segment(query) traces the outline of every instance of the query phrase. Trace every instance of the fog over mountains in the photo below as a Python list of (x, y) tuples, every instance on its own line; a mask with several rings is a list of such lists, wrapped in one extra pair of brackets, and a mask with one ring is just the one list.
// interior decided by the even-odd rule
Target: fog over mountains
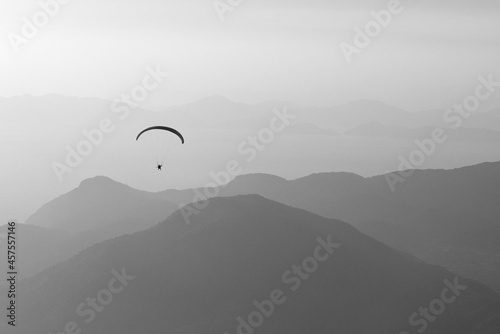
[[(107, 241), (89, 248), (70, 260), (57, 265), (30, 279), (21, 281), (24, 320), (21, 329), (23, 333), (57, 332), (67, 326), (77, 326), (87, 333), (159, 332), (186, 333), (219, 332), (235, 333), (245, 327), (251, 332), (253, 323), (261, 333), (287, 332), (291, 333), (339, 331), (344, 333), (375, 332), (397, 332), (411, 328), (425, 329), (429, 333), (495, 333), (500, 323), (500, 297), (487, 288), (438, 267), (428, 265), (408, 255), (394, 250), (364, 235), (345, 222), (325, 218), (253, 195), (214, 199), (188, 226), (179, 211), (158, 225), (145, 231)], [(419, 308), (442, 298), (448, 302), (441, 302), (446, 310), (431, 322), (425, 318), (425, 311), (419, 315)], [(109, 289), (116, 291), (112, 303), (99, 304), (105, 297), (99, 294), (111, 281)], [(256, 310), (267, 312), (262, 321), (248, 316)], [(88, 296), (97, 296), (95, 310), (88, 303)], [(278, 302), (273, 307), (264, 301), (273, 299)]]
[[(266, 198), (307, 210), (329, 218), (341, 219), (376, 239), (402, 251), (410, 253), (425, 261), (443, 266), (456, 273), (479, 281), (500, 292), (500, 248), (497, 241), (500, 237), (500, 225), (496, 219), (500, 214), (496, 199), (500, 197), (500, 163), (487, 163), (453, 170), (435, 170), (417, 171), (392, 193), (384, 175), (368, 178), (349, 173), (330, 173), (316, 174), (290, 181), (271, 175), (260, 174), (240, 176), (220, 189), (220, 196), (233, 196), (245, 194), (258, 194)], [(39, 238), (37, 242), (29, 242), (22, 248), (25, 269), (20, 272), (27, 277), (47, 267), (71, 256), (93, 244), (110, 238), (143, 230), (153, 226), (167, 217), (182, 205), (204, 199), (205, 189), (168, 190), (156, 193), (139, 191), (104, 177), (96, 177), (82, 182), (78, 188), (49, 202), (29, 218), (23, 227), (23, 235)], [(194, 216), (185, 210), (188, 221)], [(49, 239), (44, 242), (44, 233)], [(58, 231), (55, 235), (51, 230)]]
[[(221, 188), (219, 198), (212, 198), (205, 204), (190, 204), (211, 189), (166, 190), (154, 193), (137, 190), (105, 177), (96, 177), (83, 181), (79, 187), (44, 205), (19, 228), (23, 238), (21, 270), (22, 314), (26, 317), (20, 330), (24, 333), (56, 333), (70, 322), (89, 333), (156, 332), (163, 330), (176, 333), (234, 332), (254, 329), (247, 318), (258, 304), (273, 314), (257, 327), (259, 332), (268, 333), (285, 330), (294, 333), (311, 329), (317, 332), (336, 330), (346, 333), (357, 333), (370, 330), (375, 333), (423, 329), (430, 333), (497, 333), (500, 323), (500, 250), (498, 246), (500, 224), (493, 217), (498, 217), (499, 163), (484, 164), (451, 170), (418, 170), (392, 193), (385, 175), (367, 178), (350, 173), (323, 173), (292, 180), (265, 174), (242, 175)], [(113, 294), (113, 303), (93, 307), (90, 302), (114, 277), (125, 285), (123, 293)], [(453, 303), (442, 302), (446, 310), (437, 316), (425, 313), (425, 307), (439, 298), (444, 289), (457, 292)], [(316, 246), (330, 244), (332, 253), (325, 262), (312, 260)], [(186, 215), (186, 208), (204, 207), (195, 214)], [(302, 263), (312, 272), (303, 272), (292, 265)], [(283, 304), (265, 304), (273, 297)]]
[(500, 334), (500, 85), (499, 0), (250, 0), (84, 0), (0, 1), (1, 42), (0, 55), (0, 197), (0, 334)]
[[(439, 111), (410, 113), (373, 101), (360, 101), (333, 108), (313, 108), (284, 103), (279, 110), (276, 102), (251, 105), (233, 102), (219, 95), (196, 102), (160, 111), (136, 110), (128, 116), (134, 122), (114, 123), (116, 131), (90, 156), (59, 185), (63, 194), (47, 193), (39, 198), (49, 198), (18, 226), (23, 243), (20, 249), (20, 310), (24, 320), (18, 329), (23, 334), (46, 332), (56, 334), (80, 330), (86, 333), (206, 333), (274, 333), (278, 332), (407, 333), (413, 332), (481, 334), (498, 333), (500, 326), (500, 232), (498, 199), (500, 195), (500, 162), (486, 162), (455, 168), (469, 161), (496, 160), (499, 128), (495, 126), (496, 110), (479, 115), (484, 122), (477, 127), (447, 128), (448, 140), (437, 151), (459, 152), (454, 158), (431, 156), (425, 164), (451, 168), (399, 170), (402, 158), (417, 147), (414, 139), (424, 140), (440, 124)], [(36, 98), (26, 96), (0, 102), (12, 104), (3, 116), (12, 132), (19, 126), (19, 116), (27, 118), (17, 135), (33, 146), (64, 141), (85, 123), (90, 130), (100, 119), (97, 113), (84, 116), (83, 111), (109, 108), (108, 100), (63, 98), (54, 95)], [(168, 119), (182, 127), (187, 139), (185, 156), (173, 152), (165, 167), (169, 172), (161, 180), (130, 135), (135, 129)], [(253, 164), (245, 164), (246, 156), (235, 150), (274, 119), (293, 119), (276, 140), (264, 150), (245, 151), (256, 156)], [(138, 169), (147, 167), (142, 185), (150, 181), (157, 191), (146, 191), (118, 180)], [(240, 162), (240, 175), (231, 178), (220, 164), (199, 162), (208, 156)], [(223, 184), (218, 188), (174, 187), (176, 177), (182, 173), (193, 173), (192, 184)], [(348, 156), (359, 172), (331, 172), (331, 165)], [(107, 176), (94, 176), (92, 169), (96, 159), (109, 162)], [(63, 109), (79, 104), (73, 116), (64, 116)], [(53, 125), (52, 119), (65, 118), (63, 131)], [(74, 176), (92, 175), (72, 187)], [(0, 249), (0, 266), (6, 268), (6, 253)], [(43, 177), (53, 177), (47, 157), (47, 171)], [(45, 142), (37, 142), (36, 136), (43, 131)], [(200, 177), (199, 170), (211, 170), (208, 176)], [(0, 331), (11, 334), (12, 328), (3, 326)], [(263, 165), (269, 158), (275, 161), (271, 167)], [(0, 233), (7, 233), (6, 226), (0, 226)], [(13, 111), (22, 104), (22, 114)], [(361, 153), (366, 164), (358, 164)], [(120, 117), (112, 111), (107, 117)], [(64, 163), (64, 150), (58, 159)]]
[[(158, 191), (169, 188), (187, 188), (206, 184), (208, 171), (220, 170), (226, 162), (235, 159), (242, 162), (245, 174), (256, 173), (269, 173), (293, 179), (322, 171), (349, 171), (365, 176), (381, 175), (398, 169), (401, 157), (408, 160), (410, 153), (419, 148), (414, 141), (428, 139), (436, 127), (447, 129), (447, 141), (436, 148), (436, 152), (450, 152), (431, 155), (420, 168), (453, 168), (500, 160), (500, 109), (486, 106), (464, 121), (458, 129), (449, 128), (456, 124), (443, 121), (446, 110), (410, 112), (376, 101), (362, 100), (332, 107), (302, 106), (288, 101), (278, 101), (255, 104), (234, 102), (222, 96), (212, 96), (192, 103), (152, 111), (139, 107), (125, 111), (122, 104), (98, 98), (80, 98), (51, 95), (36, 97), (26, 95), (0, 99), (0, 127), (3, 143), (0, 153), (8, 163), (0, 175), (1, 181), (8, 185), (14, 180), (19, 180), (9, 193), (1, 193), (2, 199), (13, 216), (19, 212), (27, 212), (18, 220), (25, 221), (29, 214), (53, 198), (74, 189), (82, 180), (97, 175), (106, 175), (125, 184), (140, 172), (143, 176), (140, 182), (132, 180), (130, 185), (136, 188)], [(151, 168), (148, 149), (134, 142), (133, 134), (150, 125), (165, 123), (174, 125), (183, 131), (188, 140), (182, 151), (172, 150), (169, 158), (173, 161), (165, 178), (158, 180), (155, 173), (143, 173)], [(247, 156), (238, 152), (239, 145), (269, 125), (277, 110), (293, 115), (291, 124), (250, 164), (246, 163)], [(77, 167), (58, 175), (54, 168), (56, 162), (67, 166), (68, 157), (82, 140), (87, 140), (84, 131), (91, 132), (105, 119), (110, 121), (112, 132), (104, 136), (101, 143), (94, 147), (90, 156), (82, 157)], [(273, 159), (273, 165), (266, 164), (268, 157)], [(40, 168), (31, 168), (35, 161)], [(14, 143), (20, 147), (12, 149)]]

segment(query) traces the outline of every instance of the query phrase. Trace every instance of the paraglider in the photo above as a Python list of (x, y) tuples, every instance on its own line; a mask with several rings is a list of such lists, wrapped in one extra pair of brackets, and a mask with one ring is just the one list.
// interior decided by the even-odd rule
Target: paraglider
[(171, 132), (175, 134), (181, 139), (183, 145), (184, 143), (184, 139), (181, 133), (178, 131), (172, 128), (163, 126), (152, 126), (154, 127), (150, 127), (144, 130), (139, 133), (136, 139), (136, 141), (145, 133), (152, 130), (160, 130), (167, 131)]
[(153, 126), (143, 130), (137, 135), (136, 140), (137, 141), (144, 136), (146, 141), (147, 140), (151, 143), (147, 145), (151, 149), (151, 153), (156, 161), (156, 168), (161, 171), (165, 161), (167, 152), (174, 143), (172, 138), (178, 137), (183, 145), (185, 141), (183, 135), (177, 130), (173, 128), (164, 126)]

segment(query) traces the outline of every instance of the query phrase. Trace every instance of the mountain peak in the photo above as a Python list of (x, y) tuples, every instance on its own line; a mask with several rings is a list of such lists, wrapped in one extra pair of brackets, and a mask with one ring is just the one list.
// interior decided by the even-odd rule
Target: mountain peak
[(105, 176), (97, 176), (85, 180), (80, 183), (79, 187), (47, 203), (28, 219), (27, 224), (58, 229), (72, 233), (84, 232), (117, 223), (122, 225), (131, 224), (133, 230), (140, 226), (145, 226), (149, 227), (163, 220), (178, 207), (152, 193), (136, 189)]
[(95, 187), (112, 186), (121, 185), (120, 183), (108, 177), (104, 176), (96, 176), (94, 177), (85, 179), (80, 183), (79, 187)]

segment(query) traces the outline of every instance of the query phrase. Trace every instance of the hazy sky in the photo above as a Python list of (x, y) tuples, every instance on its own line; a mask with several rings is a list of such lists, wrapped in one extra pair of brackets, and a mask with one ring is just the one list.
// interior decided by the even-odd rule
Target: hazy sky
[[(59, 94), (69, 96), (115, 98), (127, 92), (144, 78), (146, 66), (159, 66), (170, 73), (169, 78), (141, 106), (147, 108), (155, 108), (191, 102), (215, 94), (225, 96), (235, 101), (254, 103), (269, 100), (287, 101), (309, 105), (335, 105), (361, 99), (377, 100), (411, 111), (430, 109), (445, 109), (469, 94), (477, 84), (478, 75), (500, 77), (500, 2), (496, 0), (401, 0), (402, 13), (393, 16), (390, 24), (348, 63), (339, 47), (343, 41), (354, 45), (355, 27), (364, 28), (373, 18), (369, 12), (388, 9), (388, 1), (360, 0), (245, 0), (220, 20), (211, 0), (72, 0), (60, 7), (58, 12), (16, 53), (9, 38), (16, 34), (21, 35), (26, 18), (30, 21), (42, 11), (38, 0), (0, 0), (0, 96)], [(155, 173), (146, 184), (127, 176), (134, 174), (121, 136), (128, 139), (137, 129), (129, 122), (130, 129), (122, 126), (114, 137), (106, 142), (86, 165), (64, 183), (57, 183), (49, 163), (65, 154), (65, 145), (75, 145), (81, 138), (81, 129), (94, 126), (103, 116), (99, 115), (75, 125), (75, 133), (65, 134), (63, 120), (50, 123), (50, 130), (40, 129), (33, 118), (29, 120), (32, 131), (20, 130), (23, 119), (13, 126), (0, 124), (0, 151), (4, 164), (0, 172), (2, 187), (0, 201), (24, 218), (40, 205), (60, 194), (76, 187), (82, 179), (98, 175), (106, 175), (140, 188), (158, 190), (167, 186), (156, 182)], [(207, 176), (206, 166), (192, 164), (200, 152), (194, 151), (168, 175), (167, 184), (175, 187), (198, 186)], [(335, 146), (323, 145), (324, 152), (314, 157), (325, 160), (322, 170), (308, 170), (306, 164), (291, 163), (305, 168), (292, 175), (334, 170), (330, 158), (340, 156)], [(276, 173), (289, 170), (288, 160), (278, 167), (269, 151), (261, 164), (256, 164), (249, 171)], [(362, 167), (366, 160), (344, 160), (336, 157), (337, 169), (353, 171), (352, 164)], [(209, 148), (205, 148), (208, 168), (219, 169), (227, 157), (214, 158)], [(346, 148), (360, 156), (368, 155), (374, 161), (381, 160), (370, 147), (357, 150)], [(242, 134), (236, 134), (225, 150), (231, 153)], [(290, 156), (295, 155), (296, 142), (286, 143)], [(397, 156), (389, 156), (390, 168), (396, 169)], [(316, 154), (316, 144), (311, 142), (310, 154)], [(218, 133), (208, 133), (206, 138), (213, 138)], [(206, 142), (204, 135), (199, 135), (199, 142)], [(107, 118), (111, 112), (107, 108), (103, 113)], [(47, 4), (56, 0), (40, 0)]]
[(354, 26), (364, 27), (371, 19), (370, 11), (386, 9), (389, 1), (359, 0), (245, 0), (221, 22), (210, 0), (73, 0), (66, 4), (27, 45), (21, 45), (19, 54), (15, 53), (6, 35), (11, 32), (20, 34), (24, 17), (30, 18), (41, 9), (37, 0), (1, 0), (0, 5), (0, 74), (0, 96), (52, 93), (112, 98), (135, 83), (146, 65), (159, 63), (170, 72), (170, 80), (148, 103), (152, 106), (167, 105), (188, 102), (208, 95), (219, 94), (238, 100), (252, 102), (270, 99), (290, 100), (301, 103), (318, 104), (341, 103), (361, 98), (376, 99), (411, 110), (444, 107), (457, 98), (457, 92), (475, 82), (478, 75), (497, 71), (500, 52), (500, 4), (494, 0), (439, 0), (401, 1), (403, 12), (393, 17), (391, 24), (348, 65), (340, 50), (339, 43), (354, 41)]

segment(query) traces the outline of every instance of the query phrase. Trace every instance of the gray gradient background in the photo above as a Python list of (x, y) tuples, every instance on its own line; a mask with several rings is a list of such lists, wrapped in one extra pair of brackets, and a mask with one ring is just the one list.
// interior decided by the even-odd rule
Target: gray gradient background
[[(477, 83), (478, 75), (499, 74), (500, 38), (500, 4), (496, 1), (401, 1), (405, 9), (351, 64), (347, 64), (339, 48), (339, 43), (353, 41), (353, 27), (363, 25), (371, 19), (369, 11), (387, 8), (387, 1), (258, 1), (245, 1), (221, 22), (210, 1), (196, 0), (169, 1), (150, 0), (144, 1), (74, 0), (61, 8), (61, 12), (17, 55), (6, 37), (9, 32), (20, 32), (23, 16), (29, 17), (39, 9), (37, 1), (3, 0), (0, 4), (0, 96), (0, 153), (2, 157), (0, 201), (6, 215), (23, 220), (43, 203), (77, 186), (83, 179), (97, 175), (105, 175), (140, 189), (155, 191), (204, 185), (210, 170), (220, 170), (234, 155), (234, 147), (247, 136), (237, 132), (224, 132), (183, 127), (193, 144), (175, 156), (176, 163), (161, 180), (148, 169), (149, 165), (135, 163), (142, 156), (125, 141), (138, 127), (134, 120), (128, 120), (63, 183), (57, 181), (50, 165), (54, 161), (63, 159), (66, 145), (74, 145), (83, 138), (78, 135), (84, 128), (92, 128), (104, 117), (114, 117), (108, 109), (88, 111), (84, 108), (78, 117), (64, 120), (58, 115), (66, 110), (34, 110), (37, 115), (49, 115), (50, 122), (40, 122), (14, 100), (14, 96), (55, 94), (78, 97), (97, 97), (112, 100), (141, 81), (146, 66), (161, 65), (171, 75), (140, 107), (160, 111), (170, 106), (187, 104), (212, 95), (221, 95), (234, 101), (254, 104), (266, 101), (285, 101), (269, 104), (269, 108), (295, 104), (307, 106), (334, 106), (365, 99), (377, 101), (410, 112), (445, 110), (471, 93)], [(247, 168), (245, 172), (267, 172), (290, 178), (297, 177), (320, 171), (351, 171), (367, 176), (397, 169), (397, 156), (411, 150), (412, 142), (374, 143), (335, 141), (333, 150), (327, 151), (318, 146), (324, 138), (283, 139)], [(453, 167), (498, 159), (496, 145), (453, 144), (428, 161), (422, 168)], [(484, 111), (500, 107), (500, 98), (498, 93), (483, 105)], [(312, 159), (299, 161), (312, 150), (318, 150)], [(333, 124), (318, 124), (342, 131), (349, 130)], [(225, 117), (214, 112), (213, 117), (223, 122)], [(454, 160), (457, 151), (466, 157)], [(218, 154), (206, 155), (208, 147)], [(30, 101), (35, 106), (43, 106), (38, 101)]]

